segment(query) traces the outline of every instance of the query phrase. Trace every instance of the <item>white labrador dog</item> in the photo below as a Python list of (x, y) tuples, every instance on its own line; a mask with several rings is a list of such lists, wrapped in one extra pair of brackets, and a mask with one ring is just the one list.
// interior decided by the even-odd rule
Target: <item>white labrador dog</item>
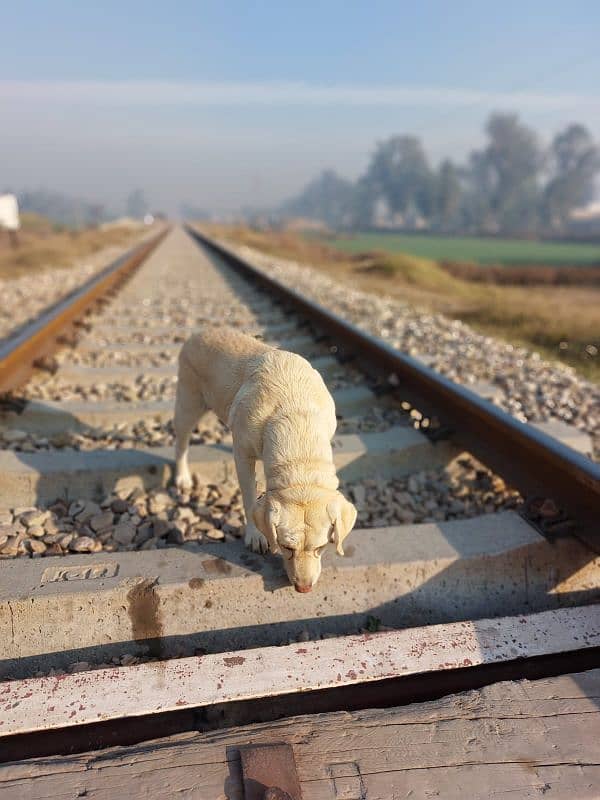
[[(189, 438), (203, 413), (210, 409), (231, 428), (235, 463), (246, 517), (245, 544), (255, 551), (281, 553), (288, 576), (298, 592), (309, 592), (321, 573), (321, 554), (329, 542), (334, 542), (339, 554), (343, 555), (342, 544), (356, 521), (356, 509), (337, 489), (339, 484), (333, 461), (331, 442), (336, 426), (334, 402), (319, 373), (302, 357), (270, 346), (228, 327), (207, 327), (186, 341), (180, 353), (174, 424), (176, 437), (176, 485), (181, 490), (188, 490), (192, 484), (188, 463)], [(255, 466), (258, 459), (263, 461), (267, 492), (257, 499)]]

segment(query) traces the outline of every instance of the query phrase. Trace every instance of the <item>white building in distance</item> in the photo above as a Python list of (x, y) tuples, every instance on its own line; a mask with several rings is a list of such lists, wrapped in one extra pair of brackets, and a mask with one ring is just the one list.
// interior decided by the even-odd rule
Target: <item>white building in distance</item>
[(0, 194), (0, 227), (10, 231), (18, 231), (20, 227), (19, 211), (17, 199), (14, 194)]

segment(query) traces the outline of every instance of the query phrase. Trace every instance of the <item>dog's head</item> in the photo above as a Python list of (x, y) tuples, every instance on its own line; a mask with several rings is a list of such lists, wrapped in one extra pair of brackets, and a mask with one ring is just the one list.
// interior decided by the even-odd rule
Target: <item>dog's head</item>
[(253, 516), (256, 526), (268, 540), (271, 553), (281, 553), (289, 579), (299, 592), (309, 592), (321, 573), (321, 556), (328, 544), (333, 542), (339, 555), (344, 555), (343, 542), (353, 528), (357, 514), (356, 509), (339, 491), (317, 487), (271, 490), (257, 500), (253, 510)]

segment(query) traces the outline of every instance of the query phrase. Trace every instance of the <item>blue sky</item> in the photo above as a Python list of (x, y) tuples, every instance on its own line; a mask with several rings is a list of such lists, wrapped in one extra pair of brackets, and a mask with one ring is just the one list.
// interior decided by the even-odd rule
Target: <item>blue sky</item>
[(244, 204), (272, 204), (293, 193), (320, 169), (329, 166), (352, 178), (363, 170), (376, 141), (400, 131), (420, 134), (434, 162), (447, 155), (459, 160), (482, 141), (482, 127), (491, 109), (513, 109), (546, 140), (560, 127), (576, 118), (600, 136), (600, 3), (540, 1), (420, 2), (201, 2), (21, 2), (3, 9), (0, 49), (0, 185), (47, 186), (117, 204), (132, 186), (142, 186), (155, 205), (174, 210), (183, 199), (209, 208), (232, 209)]

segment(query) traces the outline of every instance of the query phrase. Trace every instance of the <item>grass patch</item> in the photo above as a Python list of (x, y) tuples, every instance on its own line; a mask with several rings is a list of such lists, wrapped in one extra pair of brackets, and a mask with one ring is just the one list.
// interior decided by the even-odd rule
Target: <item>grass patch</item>
[(377, 275), (403, 282), (408, 285), (431, 291), (439, 291), (468, 292), (468, 287), (449, 274), (435, 262), (428, 259), (417, 258), (408, 254), (375, 252), (358, 255), (353, 258), (356, 272), (368, 275)]
[(42, 217), (26, 213), (22, 219), (22, 228), (19, 234), (19, 247), (11, 248), (5, 231), (0, 230), (0, 278), (13, 278), (55, 267), (69, 267), (95, 252), (109, 246), (126, 246), (139, 235), (140, 229), (127, 226), (116, 226), (103, 229), (93, 228), (77, 230), (66, 230), (58, 228)]
[(343, 282), (362, 290), (393, 297), (419, 307), (465, 321), (480, 331), (538, 351), (545, 357), (568, 364), (593, 381), (600, 382), (600, 355), (594, 355), (594, 347), (600, 352), (600, 287), (554, 286), (525, 287), (488, 284), (473, 282), (451, 275), (435, 261), (409, 254), (372, 251), (354, 254), (345, 253), (320, 241), (289, 232), (260, 232), (241, 227), (213, 227), (208, 233), (259, 249), (272, 255), (307, 263)]
[(499, 265), (600, 266), (600, 245), (580, 242), (571, 243), (470, 237), (453, 237), (418, 235), (404, 235), (392, 233), (359, 233), (351, 235), (328, 237), (327, 241), (331, 246), (350, 254), (376, 250), (382, 250), (392, 253), (401, 252), (438, 261), (469, 262), (483, 265), (490, 264)]

